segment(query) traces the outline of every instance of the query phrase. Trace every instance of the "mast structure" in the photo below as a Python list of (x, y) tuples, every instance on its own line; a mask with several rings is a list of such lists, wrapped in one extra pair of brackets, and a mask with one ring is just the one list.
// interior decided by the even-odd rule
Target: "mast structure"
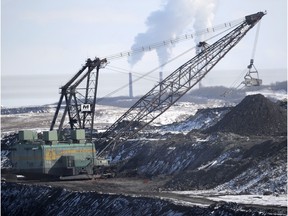
[[(92, 60), (88, 58), (85, 64), (65, 85), (60, 88), (61, 92), (60, 98), (58, 103), (56, 109), (53, 119), (51, 123), (50, 130), (54, 130), (56, 123), (58, 123), (58, 133), (60, 134), (63, 129), (67, 127), (64, 123), (68, 118), (68, 127), (73, 130), (78, 129), (90, 129), (90, 135), (92, 135), (93, 128), (94, 122), (95, 110), (97, 91), (98, 84), (99, 70), (107, 61), (106, 59), (102, 59), (96, 58)], [(65, 107), (61, 117), (60, 112), (59, 112), (63, 103)]]

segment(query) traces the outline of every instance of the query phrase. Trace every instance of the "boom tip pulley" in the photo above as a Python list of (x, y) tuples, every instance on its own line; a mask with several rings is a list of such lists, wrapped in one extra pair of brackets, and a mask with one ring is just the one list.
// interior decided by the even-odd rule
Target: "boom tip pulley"
[(248, 25), (254, 25), (259, 21), (260, 21), (263, 16), (267, 14), (267, 13), (266, 9), (264, 12), (261, 11), (257, 13), (246, 16), (245, 19)]

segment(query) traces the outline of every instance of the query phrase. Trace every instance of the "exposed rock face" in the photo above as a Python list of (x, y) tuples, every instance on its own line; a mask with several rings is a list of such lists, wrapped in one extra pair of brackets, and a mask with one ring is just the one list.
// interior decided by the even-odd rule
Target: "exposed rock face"
[(287, 114), (286, 110), (271, 101), (260, 94), (255, 95), (251, 95), (246, 97), (236, 106), (220, 120), (217, 124), (206, 130), (207, 133), (219, 131), (224, 132), (230, 132), (242, 135), (273, 136), (283, 135), (287, 135)]

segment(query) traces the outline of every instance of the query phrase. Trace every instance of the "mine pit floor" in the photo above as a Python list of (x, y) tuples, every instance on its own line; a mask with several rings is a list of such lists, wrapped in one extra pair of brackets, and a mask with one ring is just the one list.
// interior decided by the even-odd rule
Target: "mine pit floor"
[[(163, 177), (155, 179), (140, 178), (136, 178), (119, 178), (101, 179), (65, 181), (32, 181), (26, 180), (16, 181), (19, 183), (29, 185), (38, 185), (56, 187), (65, 188), (66, 190), (78, 192), (96, 192), (102, 194), (113, 194), (137, 197), (142, 197), (157, 198), (171, 201), (172, 203), (188, 206), (197, 206), (206, 207), (215, 203), (224, 201), (229, 202), (233, 202), (233, 199), (225, 200), (223, 192), (217, 192), (212, 190), (202, 191), (190, 191), (186, 192), (178, 191), (165, 191), (161, 190), (165, 183), (171, 179), (168, 177)], [(251, 199), (251, 195), (247, 195), (251, 201), (251, 203), (245, 201), (245, 195), (234, 195), (235, 200), (240, 197), (243, 198), (243, 202), (238, 200), (238, 204), (239, 204), (246, 208), (255, 207), (263, 210), (268, 209), (282, 210), (287, 211), (287, 196), (283, 195), (279, 197), (273, 197), (267, 202), (253, 202), (256, 198), (265, 200), (265, 196), (254, 195), (255, 199)], [(228, 196), (232, 194), (225, 194)]]

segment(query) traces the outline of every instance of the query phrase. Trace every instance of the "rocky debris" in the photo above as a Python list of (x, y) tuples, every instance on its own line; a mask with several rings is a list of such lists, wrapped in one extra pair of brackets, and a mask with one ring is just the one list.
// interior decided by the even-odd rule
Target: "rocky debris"
[(12, 168), (12, 166), (11, 162), (9, 158), (10, 151), (6, 150), (1, 150), (1, 166), (2, 174), (4, 169), (8, 169)]
[(236, 106), (221, 119), (217, 124), (206, 130), (207, 133), (215, 132), (219, 131), (224, 132), (230, 132), (242, 135), (272, 136), (287, 136), (287, 111), (278, 105), (274, 103), (260, 94), (255, 95), (251, 95), (246, 97)]
[[(287, 164), (286, 160), (287, 150), (287, 138), (277, 140), (255, 141), (254, 142), (241, 140), (239, 140), (237, 144), (235, 140), (233, 145), (232, 142), (229, 146), (227, 140), (217, 144), (227, 149), (214, 156), (212, 160), (202, 160), (203, 164), (196, 168), (192, 167), (188, 167), (180, 173), (172, 178), (172, 180), (165, 185), (165, 189), (172, 190), (198, 190), (218, 188), (216, 190), (229, 190), (235, 193), (243, 193), (264, 194), (267, 190), (274, 194), (287, 194)], [(205, 154), (209, 154), (208, 149)], [(210, 149), (211, 147), (206, 146)]]
[(186, 206), (180, 203), (175, 203), (158, 198), (136, 197), (121, 195), (113, 195), (99, 194), (95, 192), (74, 192), (59, 188), (41, 186), (35, 185), (31, 186), (27, 185), (11, 183), (1, 183), (1, 215), (5, 216), (12, 215), (27, 215), (31, 216), (35, 215), (50, 215), (69, 215), (73, 216), (106, 215), (124, 216), (129, 215), (183, 215), (202, 215), (212, 216), (221, 215), (274, 215), (275, 212), (278, 215), (285, 215), (284, 210), (261, 210), (254, 207), (244, 207), (234, 203), (228, 203), (224, 202), (213, 204), (208, 207)]
[(1, 137), (1, 169), (3, 173), (3, 169), (10, 169), (12, 166), (11, 161), (9, 159), (10, 151), (10, 147), (14, 145), (18, 140), (18, 134), (14, 133), (13, 134), (9, 134), (5, 136)]
[(1, 150), (7, 150), (12, 146), (18, 141), (18, 133), (10, 133), (12, 134), (4, 135), (1, 137)]
[(120, 164), (118, 176), (126, 177), (133, 176), (139, 176), (147, 178), (154, 178), (160, 176), (168, 176), (172, 178), (164, 187), (164, 190), (183, 190), (208, 189), (219, 188), (216, 190), (228, 190), (238, 193), (247, 193), (262, 194), (268, 191), (274, 194), (287, 194), (287, 178), (286, 173), (287, 164), (286, 160), (287, 148), (286, 143), (288, 138), (284, 137), (265, 138), (259, 137), (250, 137), (229, 133), (219, 133), (211, 135), (203, 134), (196, 132), (192, 132), (185, 136), (181, 134), (174, 135), (164, 140), (132, 140), (116, 147), (113, 156), (114, 160)]
[(221, 190), (227, 190), (234, 191), (239, 193), (264, 194), (270, 193), (277, 194), (287, 194), (287, 161), (285, 157), (287, 157), (287, 139), (284, 139), (281, 141), (274, 142), (268, 141), (255, 145), (243, 154), (243, 159), (249, 161), (254, 164), (246, 170), (235, 178), (217, 187)]
[(178, 175), (188, 168), (194, 169), (201, 165), (204, 161), (208, 161), (213, 159), (216, 155), (220, 154), (223, 150), (223, 146), (214, 145), (207, 148), (208, 143), (206, 142), (209, 140), (202, 140), (200, 139), (194, 143), (191, 143), (187, 138), (178, 139), (180, 140), (173, 140), (166, 142), (162, 145), (157, 147), (157, 148), (154, 152), (147, 155), (137, 168), (139, 174), (150, 177), (161, 175)]

